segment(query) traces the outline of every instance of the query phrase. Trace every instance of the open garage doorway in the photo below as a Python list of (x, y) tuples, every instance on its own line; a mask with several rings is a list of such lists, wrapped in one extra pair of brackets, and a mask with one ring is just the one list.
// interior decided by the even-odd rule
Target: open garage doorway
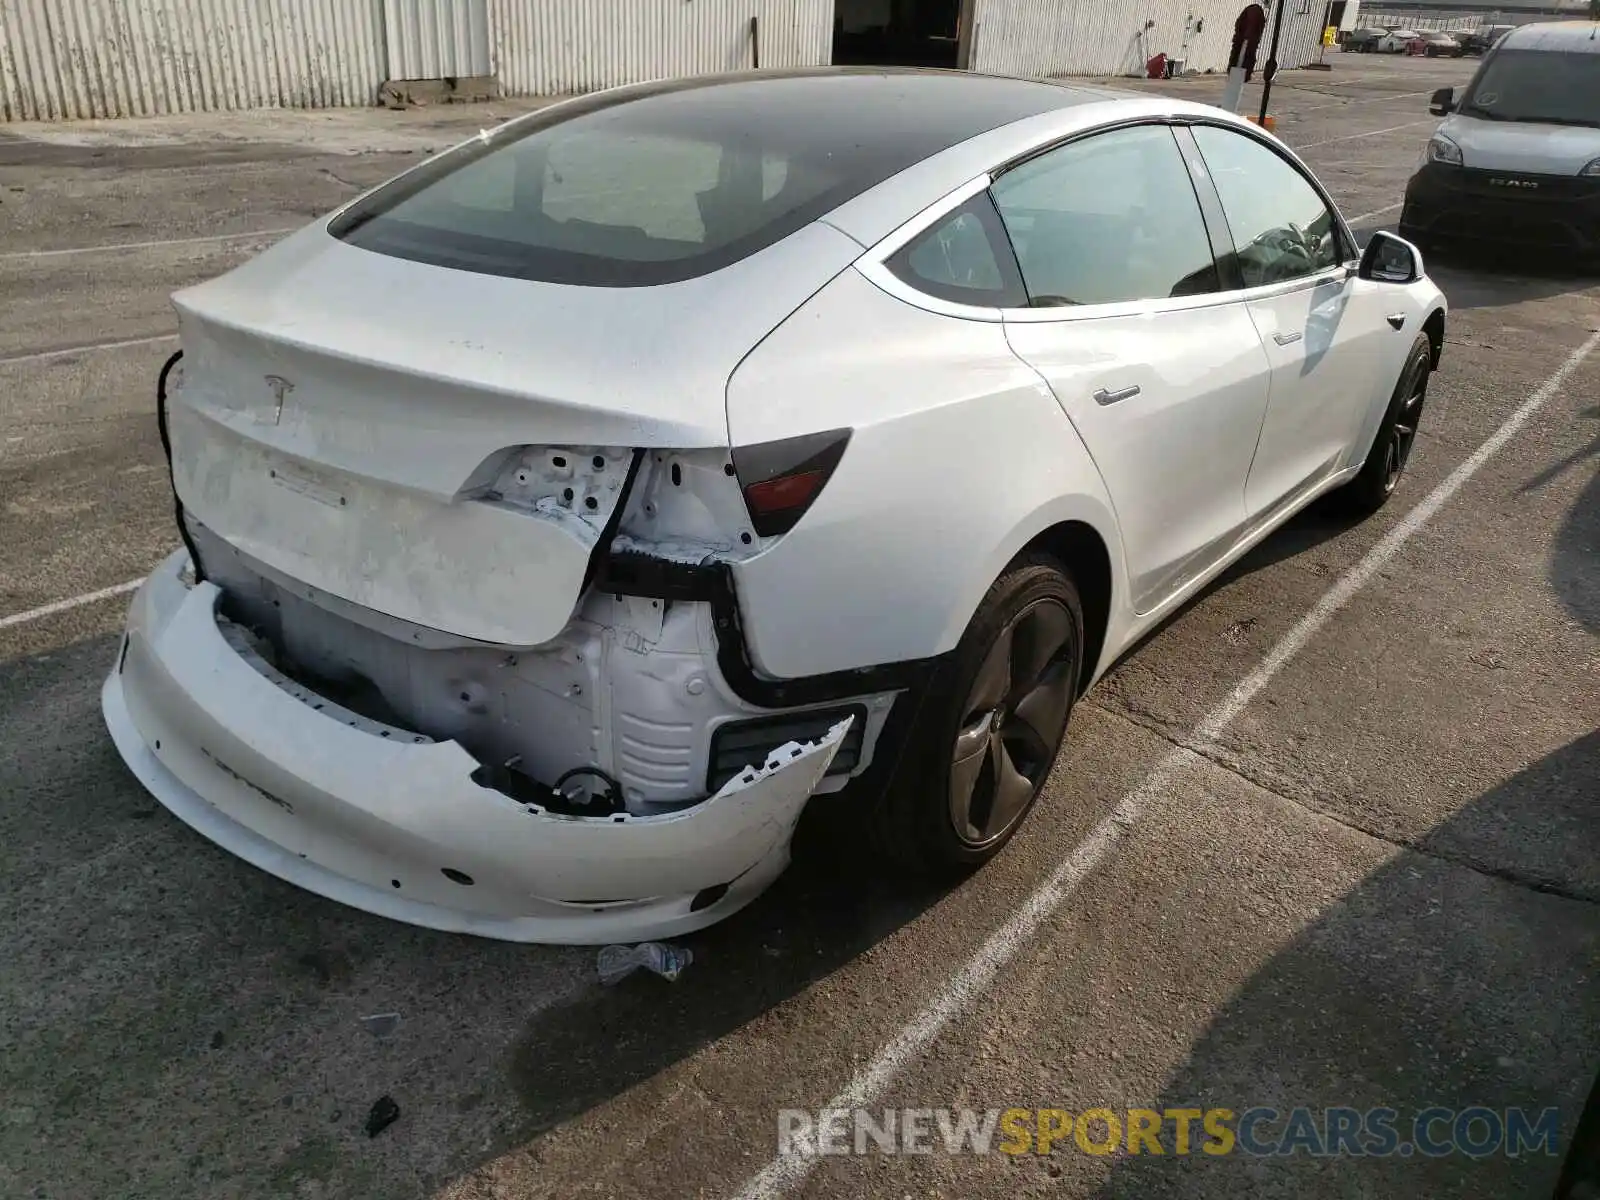
[(835, 0), (833, 63), (840, 65), (886, 65), (965, 69), (969, 65), (968, 56), (973, 0)]

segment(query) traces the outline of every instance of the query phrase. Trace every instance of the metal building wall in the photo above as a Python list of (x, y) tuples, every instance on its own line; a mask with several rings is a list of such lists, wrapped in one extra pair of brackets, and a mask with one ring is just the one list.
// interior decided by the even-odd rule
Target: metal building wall
[(322, 107), (369, 104), (386, 75), (381, 0), (0, 0), (0, 121), (94, 118), (267, 107)]
[[(1159, 52), (1185, 60), (1188, 70), (1226, 69), (1234, 22), (1245, 0), (976, 0), (972, 58), (974, 69), (987, 72), (1034, 76), (1143, 74), (1145, 62)], [(1317, 60), (1324, 0), (1307, 0), (1308, 13), (1297, 12), (1303, 0), (1288, 0), (1278, 58), (1285, 69)], [(1264, 65), (1268, 53), (1265, 37), (1257, 61)], [(1269, 3), (1269, 37), (1274, 10)], [(1193, 32), (1198, 20), (1202, 31)]]
[(761, 67), (825, 64), (830, 61), (834, 0), (489, 0), (495, 69), (505, 95), (542, 95), (581, 92), (652, 79), (750, 68), (752, 62), (751, 16), (757, 17)]
[(387, 40), (389, 79), (417, 80), (489, 76), (492, 72), (489, 0), (384, 0), (384, 21)]

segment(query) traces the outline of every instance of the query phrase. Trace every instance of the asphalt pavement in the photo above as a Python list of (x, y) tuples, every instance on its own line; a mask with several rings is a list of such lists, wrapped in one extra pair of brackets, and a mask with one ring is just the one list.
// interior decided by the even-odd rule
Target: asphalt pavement
[[(1317, 505), (1274, 536), (1119, 665), (1083, 702), (1040, 807), (1003, 857), (953, 891), (912, 893), (872, 880), (818, 844), (756, 906), (687, 942), (696, 960), (677, 984), (642, 976), (602, 989), (591, 950), (515, 946), (413, 930), (306, 895), (218, 851), (163, 811), (125, 771), (102, 728), (97, 701), (127, 597), (82, 598), (136, 580), (176, 543), (152, 403), (154, 375), (174, 344), (170, 291), (224, 270), (287, 229), (526, 104), (434, 110), (248, 114), (0, 129), (0, 1067), (0, 1195), (24, 1197), (916, 1197), (1550, 1197), (1560, 1165), (1554, 1154), (1336, 1156), (1089, 1153), (1068, 1137), (1051, 1153), (778, 1157), (779, 1112), (855, 1103), (871, 1109), (1230, 1109), (1556, 1109), (1564, 1148), (1600, 1062), (1600, 279), (1430, 262), (1453, 307), (1444, 354), (1401, 493), (1379, 517), (1355, 526)], [(1329, 55), (1333, 71), (1285, 73), (1272, 93), (1279, 133), (1317, 170), (1362, 233), (1389, 225), (1432, 126), (1426, 94), (1468, 78), (1471, 63)], [(1219, 99), (1220, 77), (1132, 85)], [(383, 1095), (400, 1116), (374, 1138), (362, 1126)], [(390, 1012), (400, 1024), (380, 1038), (361, 1019)]]

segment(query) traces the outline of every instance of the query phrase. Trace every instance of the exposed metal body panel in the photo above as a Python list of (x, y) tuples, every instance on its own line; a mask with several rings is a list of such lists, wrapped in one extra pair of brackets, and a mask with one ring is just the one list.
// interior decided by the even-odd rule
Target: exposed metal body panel
[(382, 0), (107, 0), (0, 0), (0, 120), (62, 120), (276, 107), (314, 108), (370, 104), (386, 75)]

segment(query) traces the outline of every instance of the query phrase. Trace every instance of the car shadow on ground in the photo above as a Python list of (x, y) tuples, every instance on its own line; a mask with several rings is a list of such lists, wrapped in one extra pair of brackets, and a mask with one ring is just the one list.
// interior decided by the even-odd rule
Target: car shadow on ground
[(1592, 288), (1600, 281), (1600, 270), (1549, 260), (1531, 260), (1523, 256), (1504, 253), (1478, 253), (1436, 250), (1425, 254), (1426, 269), (1446, 296), (1452, 309), (1462, 311), (1508, 307)]
[(1591, 633), (1600, 635), (1600, 404), (1580, 412), (1580, 418), (1590, 422), (1595, 435), (1587, 445), (1525, 482), (1518, 491), (1525, 493), (1537, 491), (1568, 471), (1589, 471), (1589, 482), (1557, 530), (1549, 570), (1550, 581), (1565, 610)]
[(641, 973), (610, 989), (590, 988), (567, 1003), (543, 1009), (529, 1021), (512, 1055), (511, 1072), (525, 1118), (515, 1140), (524, 1140), (609, 1099), (736, 1030), (833, 973), (936, 903), (945, 890), (875, 879), (849, 851), (838, 847), (836, 816), (826, 820), (803, 822), (797, 835), (793, 866), (754, 905), (715, 927), (674, 941), (693, 950), (694, 962), (672, 987)]
[[(1453, 312), (1508, 307), (1591, 288), (1600, 282), (1600, 265), (1578, 264), (1551, 256), (1531, 257), (1526, 254), (1486, 246), (1474, 248), (1442, 247), (1423, 247), (1424, 269), (1445, 294)], [(1397, 232), (1394, 220), (1382, 222), (1369, 221), (1350, 227), (1364, 249), (1376, 231)]]
[[(1588, 900), (1553, 893), (1593, 892), (1594, 864), (1600, 863), (1600, 823), (1593, 820), (1594, 797), (1600, 794), (1599, 731), (1579, 737), (1473, 801), (1407, 850), (1401, 850), (1270, 958), (1216, 1015), (1152, 1107), (1245, 1110), (1264, 1106), (1281, 1115), (1255, 1128), (1255, 1144), (1277, 1145), (1295, 1106), (1312, 1108), (1321, 1130), (1323, 1107), (1398, 1109), (1401, 1140), (1410, 1140), (1409, 1117), (1433, 1105), (1452, 1110), (1524, 1108), (1533, 1122), (1546, 1107), (1559, 1108), (1559, 1136), (1545, 1153), (1431, 1156), (1418, 1153), (1359, 1158), (1321, 1156), (1199, 1152), (1177, 1157), (1168, 1121), (1165, 1156), (1126, 1155), (1117, 1161), (1100, 1193), (1102, 1200), (1196, 1197), (1403, 1196), (1549, 1200), (1600, 1059), (1600, 991), (1594, 977), (1600, 927)], [(1541, 839), (1554, 820), (1571, 843), (1565, 860), (1578, 874), (1531, 882), (1460, 865), (1471, 856), (1493, 862), (1496, 849), (1525, 835)]]
[[(0, 1162), (52, 1194), (164, 1193), (203, 1194), (211, 1184), (250, 1194), (288, 1194), (301, 1184), (334, 1187), (330, 1194), (407, 1195), (583, 1113), (729, 1034), (828, 976), (937, 902), (944, 892), (875, 878), (830, 841), (831, 821), (802, 822), (793, 867), (750, 907), (711, 929), (676, 939), (695, 959), (674, 984), (642, 972), (609, 989), (597, 981), (594, 948), (517, 945), (427, 931), (369, 916), (291, 887), (213, 847), (162, 809), (123, 767), (101, 726), (98, 696), (117, 638), (102, 636), (6, 662), (0, 673), (0, 788), (7, 895), (26, 896), (43, 921), (0, 920), (16, 1000), (24, 1006), (0, 1065), (0, 1091), (36, 1106), (57, 1145), (79, 1147), (65, 1158), (27, 1130), (0, 1122)], [(398, 1103), (403, 1126), (370, 1146), (360, 1129), (371, 1103), (388, 1091)], [(388, 1041), (361, 1029), (363, 1015), (391, 1010), (403, 1018), (403, 1031)], [(216, 1096), (257, 1115), (242, 1126), (215, 1110)]]

